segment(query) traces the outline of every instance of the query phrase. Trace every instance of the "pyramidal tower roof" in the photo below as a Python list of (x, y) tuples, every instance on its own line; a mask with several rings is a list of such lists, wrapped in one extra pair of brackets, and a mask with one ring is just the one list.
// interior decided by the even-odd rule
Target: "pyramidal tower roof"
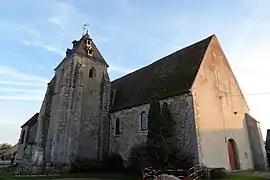
[[(104, 59), (103, 57), (96, 46), (92, 39), (87, 32), (85, 35), (83, 35), (79, 41), (75, 40), (71, 43), (73, 43), (73, 48), (71, 49), (67, 49), (66, 54), (68, 56), (75, 54), (85, 57), (93, 59), (93, 60), (102, 64), (108, 67), (109, 67), (107, 63)], [(89, 50), (91, 49), (91, 54), (89, 54)]]

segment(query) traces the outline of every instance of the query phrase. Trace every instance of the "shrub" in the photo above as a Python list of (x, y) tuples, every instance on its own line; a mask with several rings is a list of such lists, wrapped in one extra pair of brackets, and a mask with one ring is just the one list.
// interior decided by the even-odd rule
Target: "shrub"
[(122, 157), (119, 154), (113, 153), (104, 158), (103, 165), (102, 165), (104, 169), (105, 170), (111, 172), (119, 172), (125, 169)]
[(193, 159), (194, 161), (194, 157), (192, 153), (182, 153), (178, 155), (174, 155), (171, 157), (174, 157), (174, 161), (172, 163), (172, 167), (179, 169), (188, 169), (194, 166)]
[(94, 172), (101, 171), (102, 167), (101, 168), (101, 163), (98, 162), (98, 161), (87, 159), (89, 158), (84, 158), (76, 157), (71, 164), (71, 166), (69, 170), (70, 173), (81, 173)]
[(128, 169), (133, 172), (137, 172), (148, 166), (148, 161), (146, 151), (147, 153), (147, 148), (146, 144), (142, 144), (134, 146), (131, 148), (131, 152), (128, 161)]
[(211, 169), (210, 170), (210, 175), (211, 179), (214, 178), (225, 178), (226, 177), (226, 173), (225, 168), (213, 168)]

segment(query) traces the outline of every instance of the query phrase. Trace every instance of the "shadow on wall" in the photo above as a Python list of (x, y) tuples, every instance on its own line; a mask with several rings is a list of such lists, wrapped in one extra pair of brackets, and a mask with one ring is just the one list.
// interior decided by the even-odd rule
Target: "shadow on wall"
[(265, 146), (265, 148), (267, 156), (268, 166), (270, 165), (270, 129), (268, 129), (267, 132)]
[(246, 126), (247, 126), (250, 144), (251, 152), (252, 150), (254, 168), (257, 169), (263, 169), (267, 168), (268, 164), (267, 166), (266, 152), (264, 146), (264, 144), (261, 132), (260, 123), (251, 116), (249, 114), (245, 114)]

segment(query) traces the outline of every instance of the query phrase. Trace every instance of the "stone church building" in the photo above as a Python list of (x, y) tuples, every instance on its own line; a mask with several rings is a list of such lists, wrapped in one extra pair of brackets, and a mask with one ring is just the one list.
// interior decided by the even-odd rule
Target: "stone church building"
[[(49, 83), (39, 114), (29, 120), (31, 122), (22, 127), (22, 134), (19, 142), (20, 147), (15, 161), (19, 163), (26, 163), (25, 156), (33, 163), (53, 163), (68, 164), (76, 157), (95, 159), (101, 160), (108, 153), (119, 153), (124, 160), (128, 159), (131, 147), (146, 141), (147, 133), (147, 115), (149, 108), (149, 100), (155, 93), (162, 102), (167, 102), (174, 119), (177, 123), (176, 132), (178, 146), (183, 148), (186, 153), (192, 154), (194, 163), (211, 167), (223, 167), (229, 170), (261, 168), (266, 167), (266, 157), (259, 122), (249, 115), (249, 108), (225, 55), (215, 35), (209, 37), (160, 59), (151, 64), (111, 82), (107, 70), (109, 66), (87, 32), (79, 41), (73, 40), (73, 48), (66, 50), (66, 56), (55, 69), (55, 75)], [(23, 138), (34, 137), (34, 142), (28, 144)]]

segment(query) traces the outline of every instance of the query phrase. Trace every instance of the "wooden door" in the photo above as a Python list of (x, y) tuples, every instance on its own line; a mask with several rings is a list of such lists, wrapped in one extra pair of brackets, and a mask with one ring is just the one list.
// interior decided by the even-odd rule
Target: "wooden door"
[(231, 170), (236, 170), (237, 168), (237, 163), (236, 156), (235, 147), (233, 141), (234, 140), (229, 140), (227, 144), (228, 148), (229, 159), (231, 168)]

